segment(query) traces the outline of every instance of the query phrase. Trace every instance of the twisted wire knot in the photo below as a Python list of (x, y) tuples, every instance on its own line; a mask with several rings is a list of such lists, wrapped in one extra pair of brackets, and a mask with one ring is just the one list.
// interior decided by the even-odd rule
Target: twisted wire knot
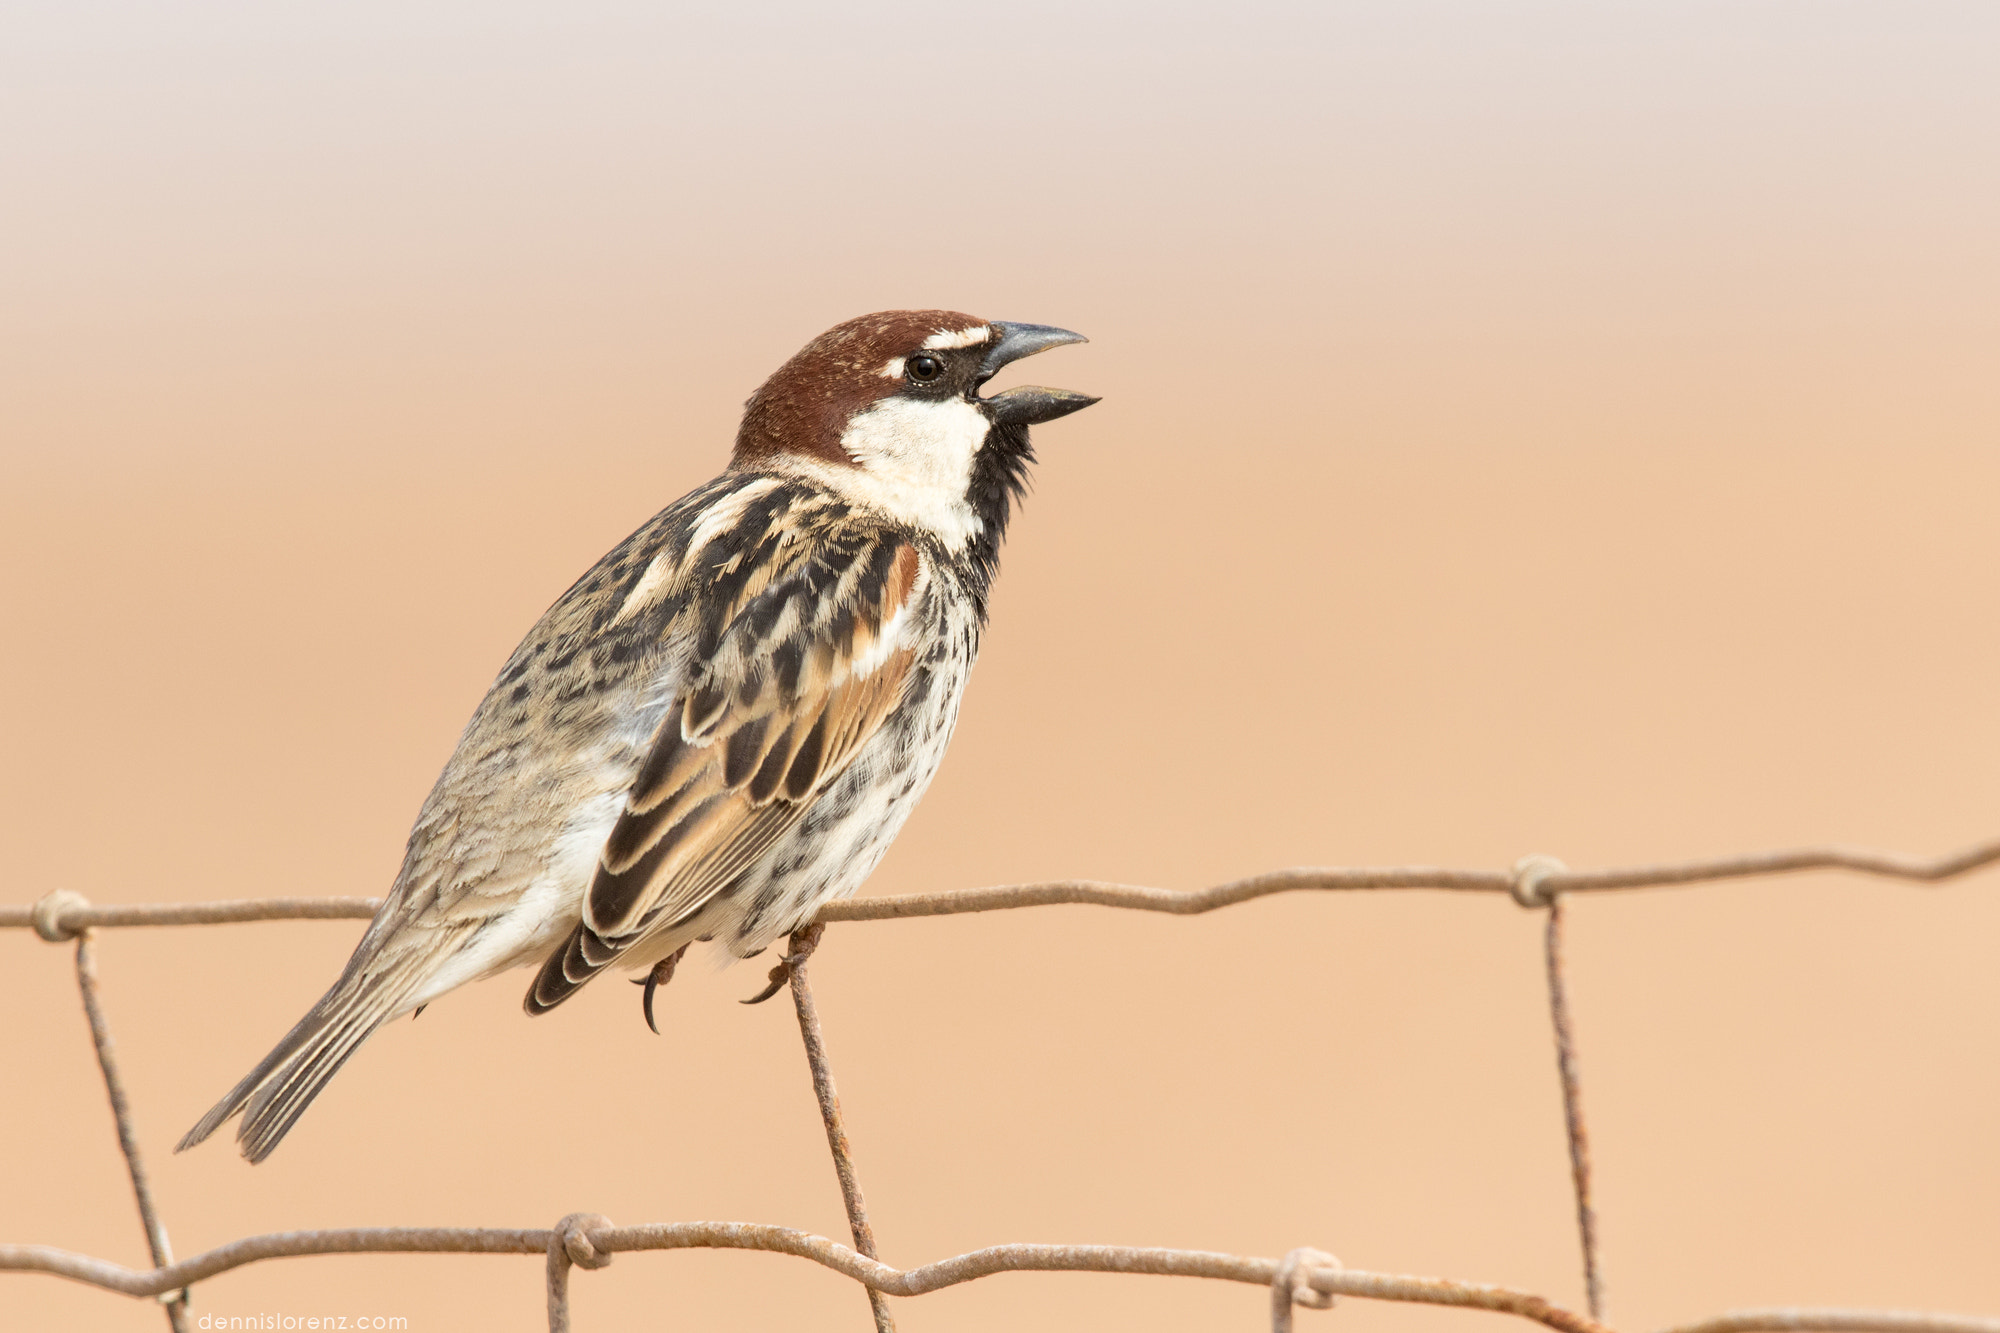
[(1522, 907), (1531, 909), (1549, 907), (1555, 897), (1545, 884), (1549, 878), (1568, 873), (1568, 867), (1559, 859), (1551, 855), (1536, 853), (1521, 857), (1513, 866), (1509, 886), (1510, 895)]
[(76, 938), (82, 927), (73, 928), (63, 924), (62, 917), (66, 911), (90, 907), (89, 900), (79, 893), (65, 889), (55, 889), (36, 901), (31, 910), (31, 924), (36, 934), (46, 942), (61, 943)]
[(1317, 1291), (1309, 1285), (1309, 1270), (1317, 1268), (1342, 1269), (1341, 1261), (1329, 1253), (1308, 1247), (1298, 1247), (1287, 1253), (1279, 1263), (1272, 1279), (1272, 1333), (1291, 1333), (1294, 1304), (1317, 1309), (1331, 1309), (1337, 1300), (1332, 1294)]
[(614, 1257), (612, 1253), (598, 1251), (589, 1238), (588, 1231), (612, 1226), (610, 1220), (601, 1214), (589, 1213), (573, 1213), (560, 1220), (555, 1227), (556, 1237), (569, 1260), (577, 1266), (590, 1270), (601, 1269), (609, 1265)]

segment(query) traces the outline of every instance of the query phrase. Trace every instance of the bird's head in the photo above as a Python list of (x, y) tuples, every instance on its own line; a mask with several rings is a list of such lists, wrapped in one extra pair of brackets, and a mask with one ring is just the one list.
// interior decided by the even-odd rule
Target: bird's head
[(980, 389), (1008, 363), (1054, 346), (1086, 341), (1081, 335), (1046, 326), (985, 320), (948, 310), (888, 311), (849, 320), (820, 335), (782, 366), (749, 400), (736, 442), (734, 467), (808, 473), (842, 493), (931, 533), (953, 549), (966, 549), (989, 566), (1032, 456), (1027, 428), (1087, 407), (1098, 399), (1066, 390), (1022, 386), (981, 398)]

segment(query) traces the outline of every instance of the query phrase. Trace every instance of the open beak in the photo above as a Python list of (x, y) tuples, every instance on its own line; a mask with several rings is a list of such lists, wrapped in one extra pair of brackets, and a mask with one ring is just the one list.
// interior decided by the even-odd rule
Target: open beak
[[(1097, 402), (1099, 398), (1071, 391), (1023, 385), (980, 400), (996, 425), (1032, 425), (1062, 417)], [(1001, 336), (988, 352), (979, 369), (977, 383), (981, 385), (1012, 362), (1056, 346), (1089, 341), (1080, 334), (1049, 326), (1015, 323), (995, 322), (993, 326)]]

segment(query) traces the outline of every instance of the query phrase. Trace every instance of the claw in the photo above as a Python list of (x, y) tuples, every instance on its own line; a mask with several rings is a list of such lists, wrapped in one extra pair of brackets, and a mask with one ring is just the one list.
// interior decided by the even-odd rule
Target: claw
[(655, 1020), (653, 1005), (656, 990), (672, 979), (679, 961), (689, 946), (685, 944), (671, 954), (657, 962), (644, 979), (633, 979), (633, 984), (643, 985), (642, 1010), (646, 1023), (656, 1036), (660, 1033)]
[(756, 995), (739, 1003), (747, 1005), (761, 1004), (774, 996), (790, 982), (795, 968), (801, 967), (815, 950), (823, 933), (824, 926), (816, 923), (793, 932), (790, 938), (790, 949), (768, 973), (768, 985)]
[(783, 958), (769, 970), (768, 984), (756, 995), (739, 1003), (746, 1005), (754, 1005), (763, 1003), (773, 997), (789, 983), (791, 976), (791, 961), (788, 956)]

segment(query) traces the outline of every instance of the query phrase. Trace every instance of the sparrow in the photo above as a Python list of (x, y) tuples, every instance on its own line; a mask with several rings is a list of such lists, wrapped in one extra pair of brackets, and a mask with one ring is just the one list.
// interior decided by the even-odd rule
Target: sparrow
[(176, 1151), (197, 1145), (238, 1112), (241, 1153), (254, 1164), (269, 1155), (339, 1068), (379, 1026), (462, 985), (521, 965), (540, 965), (524, 1001), (530, 1016), (548, 1012), (609, 966), (653, 969), (645, 1000), (692, 941), (711, 940), (737, 958), (753, 956), (865, 882), (931, 781), (947, 746), (984, 626), (1000, 545), (1033, 458), (1028, 429), (1099, 401), (1070, 391), (1024, 386), (981, 398), (983, 385), (1009, 362), (1083, 337), (1061, 329), (925, 310), (873, 313), (838, 325), (807, 344), (749, 398), (727, 470), (655, 516), (596, 563), (535, 624), (499, 672), (418, 814), (399, 874), (338, 980), (271, 1052), (192, 1128)]

